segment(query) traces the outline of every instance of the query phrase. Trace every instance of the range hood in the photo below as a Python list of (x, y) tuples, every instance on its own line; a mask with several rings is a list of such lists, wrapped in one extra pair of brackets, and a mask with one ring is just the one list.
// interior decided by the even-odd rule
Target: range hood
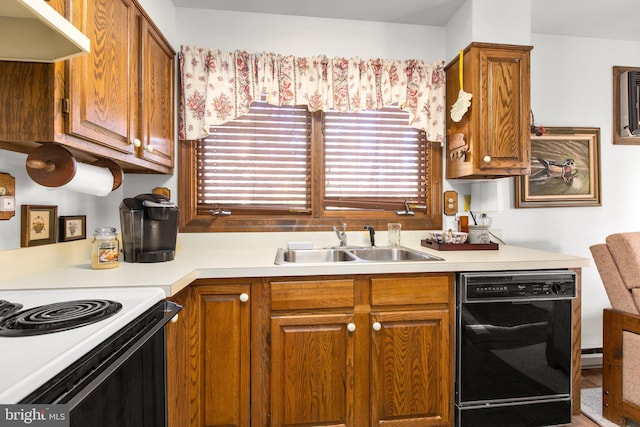
[(0, 0), (0, 60), (32, 62), (53, 62), (62, 60), (90, 52), (90, 40), (67, 20), (43, 0)]

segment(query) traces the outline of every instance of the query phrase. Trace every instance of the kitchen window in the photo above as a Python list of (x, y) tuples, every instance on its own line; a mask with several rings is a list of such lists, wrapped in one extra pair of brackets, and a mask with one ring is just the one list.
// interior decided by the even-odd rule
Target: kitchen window
[(311, 116), (306, 107), (279, 107), (260, 102), (253, 104), (248, 113), (224, 124), (210, 127), (210, 135), (197, 143), (198, 195), (198, 210), (205, 212), (215, 209), (222, 209), (237, 214), (268, 214), (311, 213), (311, 187), (310, 183), (311, 169)]
[(180, 175), (181, 231), (269, 231), (326, 230), (343, 222), (351, 229), (360, 229), (366, 224), (383, 229), (388, 222), (402, 222), (405, 229), (441, 228), (441, 144), (426, 141), (425, 132), (408, 127), (409, 114), (396, 108), (354, 113), (318, 112), (310, 113), (306, 106), (286, 107), (273, 106), (262, 102), (254, 102), (248, 113), (222, 125), (211, 127), (208, 136), (198, 141), (180, 141)]

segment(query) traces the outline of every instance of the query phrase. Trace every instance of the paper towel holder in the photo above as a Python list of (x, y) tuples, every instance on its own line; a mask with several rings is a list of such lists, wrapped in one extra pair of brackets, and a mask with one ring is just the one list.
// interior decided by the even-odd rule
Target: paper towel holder
[[(40, 146), (31, 151), (26, 160), (26, 169), (28, 174), (33, 181), (43, 186), (50, 187), (59, 187), (69, 183), (75, 177), (77, 169), (77, 161), (71, 152), (60, 145), (48, 143)], [(123, 172), (121, 167), (116, 163), (109, 159), (100, 158), (89, 167), (105, 168), (109, 170), (113, 176), (113, 185), (111, 191), (115, 190), (122, 184), (123, 178)]]

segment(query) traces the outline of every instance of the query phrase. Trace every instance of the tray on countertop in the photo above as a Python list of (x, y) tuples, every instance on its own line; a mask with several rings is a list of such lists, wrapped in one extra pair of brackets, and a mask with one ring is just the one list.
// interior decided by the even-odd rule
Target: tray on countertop
[(498, 250), (500, 246), (496, 243), (480, 244), (462, 243), (458, 244), (446, 243), (440, 243), (433, 241), (429, 239), (425, 239), (421, 240), (421, 246), (426, 247), (440, 251), (453, 251), (476, 250)]

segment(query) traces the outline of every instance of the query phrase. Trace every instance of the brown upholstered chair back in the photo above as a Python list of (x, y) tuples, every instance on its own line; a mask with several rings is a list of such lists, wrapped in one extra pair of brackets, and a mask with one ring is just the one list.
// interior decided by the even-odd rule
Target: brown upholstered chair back
[(592, 254), (611, 304), (612, 308), (631, 313), (640, 314), (640, 267), (640, 232), (615, 233), (606, 238), (606, 243), (591, 246), (590, 250)]
[(590, 246), (591, 251), (612, 307), (603, 310), (603, 365), (602, 372), (603, 388), (602, 413), (605, 418), (619, 425), (627, 425), (628, 420), (640, 422), (640, 314), (638, 308), (640, 304), (640, 232), (611, 234), (606, 239), (606, 243)]

